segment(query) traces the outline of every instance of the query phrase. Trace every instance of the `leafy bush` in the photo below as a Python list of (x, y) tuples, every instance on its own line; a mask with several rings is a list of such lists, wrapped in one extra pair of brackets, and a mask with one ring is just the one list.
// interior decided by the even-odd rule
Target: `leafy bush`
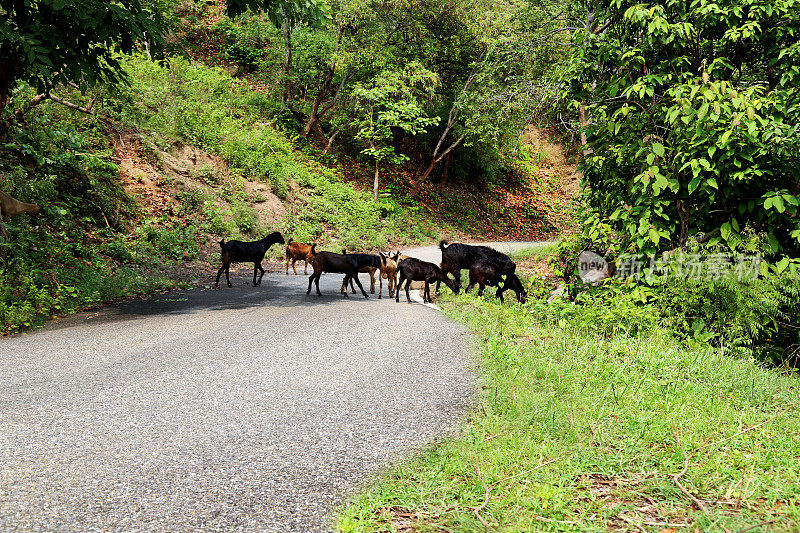
[(792, 0), (778, 4), (756, 0), (745, 8), (737, 1), (725, 0), (717, 3), (658, 1), (645, 4), (630, 1), (606, 2), (594, 14), (604, 30), (575, 32), (579, 52), (570, 96), (587, 108), (587, 147), (591, 153), (582, 164), (592, 206), (636, 249), (649, 253), (684, 245), (692, 234), (704, 233), (736, 249), (747, 226), (768, 236), (772, 252), (795, 257), (800, 251), (800, 237), (797, 154), (800, 150), (800, 109), (797, 105), (800, 62), (798, 25), (785, 23), (800, 18), (800, 2)]
[(264, 60), (277, 60), (276, 56), (279, 52), (275, 44), (277, 40), (278, 33), (274, 25), (252, 13), (245, 13), (234, 21), (225, 15), (214, 25), (213, 29), (224, 34), (227, 39), (227, 45), (224, 51), (224, 58), (234, 62), (247, 72), (255, 71)]
[[(797, 364), (800, 360), (800, 328), (795, 327), (800, 319), (800, 278), (792, 268), (769, 267), (763, 260), (754, 273), (761, 272), (758, 277), (742, 277), (733, 272), (717, 276), (697, 276), (677, 275), (671, 270), (659, 275), (644, 265), (640, 278), (610, 279), (595, 288), (584, 284), (577, 277), (577, 254), (591, 245), (584, 233), (560, 241), (554, 261), (557, 271), (567, 282), (567, 291), (577, 305), (572, 304), (549, 306), (539, 303), (530, 304), (543, 316), (557, 319), (574, 318), (591, 323), (596, 330), (650, 330), (657, 325), (668, 328), (679, 338), (690, 344), (709, 344), (726, 349), (731, 355), (755, 358), (773, 364)], [(755, 257), (760, 245), (755, 238), (742, 244), (752, 256), (732, 253), (723, 246), (689, 244), (685, 258), (695, 256), (702, 258), (731, 257), (733, 261)]]

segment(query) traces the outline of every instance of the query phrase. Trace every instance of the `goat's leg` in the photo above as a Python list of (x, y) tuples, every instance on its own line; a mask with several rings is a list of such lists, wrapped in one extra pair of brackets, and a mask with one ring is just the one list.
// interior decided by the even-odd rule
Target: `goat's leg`
[(316, 272), (314, 272), (309, 278), (307, 293), (307, 295), (309, 295), (312, 287), (312, 283), (316, 275)]
[(382, 297), (382, 281), (383, 277), (381, 273), (378, 274), (379, 284), (379, 288), (378, 299), (381, 299)]
[(405, 278), (404, 277), (403, 273), (401, 272), (399, 279), (400, 279), (399, 283), (395, 285), (395, 294), (394, 292), (396, 302), (399, 302), (399, 297), (402, 284)]
[(455, 292), (457, 295), (461, 288), (461, 272), (462, 271), (458, 270), (454, 272), (455, 284)]
[(498, 288), (496, 292), (496, 297), (502, 302), (500, 303), (504, 303), (504, 300), (503, 293), (505, 289), (504, 287), (500, 286), (498, 286)]
[(307, 274), (308, 261), (306, 260), (304, 260), (305, 263), (304, 274)]
[(257, 280), (256, 282), (258, 270), (258, 263), (254, 262), (254, 268), (252, 284), (254, 287), (257, 286)]
[(476, 283), (475, 281), (470, 281), (470, 282), (464, 290), (465, 293), (467, 293), (473, 288)]
[(226, 279), (228, 287), (232, 287), (232, 284), (229, 278), (230, 263), (228, 263), (225, 268), (225, 271)]
[(257, 284), (260, 286), (261, 284), (262, 279), (265, 272), (264, 267), (263, 269), (262, 265), (260, 261), (257, 265), (258, 269), (259, 269), (260, 273)]
[[(292, 259), (292, 267), (294, 274), (294, 275), (298, 275), (296, 268), (296, 259)], [(307, 274), (307, 269), (306, 272), (303, 272)], [(288, 273), (288, 268), (287, 270), (287, 275)], [(307, 264), (306, 265), (307, 267)]]
[(357, 273), (351, 277), (351, 281), (354, 279), (357, 285), (361, 291), (365, 298), (369, 298), (369, 296), (364, 289), (358, 277)]
[(215, 282), (215, 288), (219, 288), (219, 282), (221, 275), (228, 265), (228, 263), (223, 263), (219, 270), (218, 271)]
[(373, 294), (375, 293), (375, 271), (373, 270), (369, 272), (370, 280), (370, 293)]
[(315, 283), (316, 287), (316, 291), (318, 296), (322, 296), (319, 286), (319, 282), (321, 275), (321, 273), (316, 275)]
[(410, 294), (409, 289), (412, 282), (412, 281), (411, 277), (406, 280), (405, 291), (407, 298), (408, 303), (411, 303)]
[(358, 278), (358, 273), (357, 273), (350, 277), (350, 287), (352, 291), (353, 294), (356, 294), (356, 290), (354, 285), (353, 282), (353, 278), (359, 279)]
[(478, 284), (479, 286), (478, 295), (480, 298), (483, 294), (485, 286), (485, 284), (481, 282), (479, 282)]
[(430, 284), (427, 278), (424, 282), (423, 295), (423, 303), (432, 303), (432, 300), (430, 296)]

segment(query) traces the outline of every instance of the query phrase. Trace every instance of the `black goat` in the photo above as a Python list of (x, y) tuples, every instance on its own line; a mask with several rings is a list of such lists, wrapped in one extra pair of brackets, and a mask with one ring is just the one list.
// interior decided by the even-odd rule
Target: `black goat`
[[(346, 285), (353, 278), (366, 299), (368, 295), (365, 291), (358, 277), (358, 270), (365, 266), (364, 262), (359, 260), (358, 256), (367, 254), (340, 254), (329, 252), (317, 252), (312, 261), (313, 272), (309, 279), (307, 294), (310, 294), (312, 282), (316, 282), (316, 291), (319, 297), (322, 295), (319, 288), (319, 279), (322, 273), (326, 272), (331, 273), (341, 273), (346, 274), (342, 285)], [(343, 296), (348, 297), (347, 292), (345, 291)], [(374, 259), (379, 261), (376, 255)]]
[[(265, 270), (260, 266), (267, 251), (273, 244), (285, 244), (283, 236), (278, 232), (274, 232), (259, 241), (245, 242), (237, 240), (232, 240), (227, 242), (223, 239), (219, 243), (221, 247), (221, 257), (222, 265), (218, 271), (215, 283), (215, 288), (219, 288), (219, 283), (220, 277), (223, 271), (225, 272), (228, 288), (232, 286), (229, 277), (230, 264), (233, 262), (254, 262), (253, 286), (260, 285)], [(257, 282), (255, 277), (260, 269), (260, 275)]]
[(409, 257), (398, 264), (399, 277), (399, 281), (396, 288), (396, 302), (399, 302), (399, 296), (402, 284), (406, 280), (405, 292), (409, 303), (411, 302), (409, 290), (412, 281), (424, 281), (423, 302), (432, 302), (430, 291), (430, 284), (434, 282), (443, 282), (455, 292), (455, 286), (453, 282), (447, 278), (438, 266), (432, 263)]
[[(372, 254), (362, 254), (360, 253), (348, 254), (345, 248), (342, 253), (349, 256), (354, 256), (361, 266), (358, 270), (359, 273), (367, 273), (370, 277), (370, 294), (375, 294), (375, 273), (380, 270), (382, 263), (380, 256)], [(356, 292), (353, 282), (353, 277), (349, 281), (353, 294), (357, 293)], [(341, 292), (345, 293), (347, 290), (345, 282), (343, 281)], [(382, 280), (379, 273), (380, 291), (382, 291)], [(381, 295), (379, 291), (379, 299)]]
[(513, 290), (516, 294), (517, 300), (521, 303), (525, 303), (527, 294), (519, 278), (515, 273), (507, 274), (503, 274), (500, 266), (489, 261), (481, 260), (472, 265), (469, 270), (469, 283), (464, 292), (469, 292), (476, 283), (479, 286), (478, 295), (482, 296), (485, 285), (494, 286), (498, 287), (496, 295), (503, 303), (503, 292), (506, 290)]
[[(442, 259), (441, 268), (445, 276), (449, 273), (453, 275), (457, 293), (461, 287), (461, 270), (470, 268), (480, 260), (490, 261), (498, 265), (501, 269), (501, 273), (507, 275), (515, 273), (516, 265), (507, 255), (485, 246), (477, 246), (458, 243), (447, 245), (447, 241), (442, 240), (439, 245), (442, 252)], [(439, 282), (435, 290), (439, 291)]]

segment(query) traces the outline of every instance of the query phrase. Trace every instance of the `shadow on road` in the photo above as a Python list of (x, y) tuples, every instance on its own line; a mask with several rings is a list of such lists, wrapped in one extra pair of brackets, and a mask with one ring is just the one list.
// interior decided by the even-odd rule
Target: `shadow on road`
[[(366, 300), (361, 293), (351, 294), (346, 298), (339, 293), (343, 276), (339, 274), (327, 274), (322, 276), (320, 283), (321, 296), (317, 296), (313, 286), (310, 294), (306, 295), (308, 276), (279, 274), (265, 275), (260, 286), (252, 287), (250, 274), (243, 273), (231, 276), (232, 287), (227, 287), (223, 278), (219, 289), (201, 288), (186, 290), (177, 290), (150, 296), (146, 298), (126, 301), (89, 311), (85, 311), (47, 325), (44, 330), (60, 329), (85, 324), (89, 320), (95, 323), (103, 323), (130, 320), (145, 316), (187, 314), (200, 311), (245, 310), (265, 307), (284, 308), (323, 306), (337, 303), (343, 300), (361, 303), (379, 299), (377, 294), (370, 294)], [(362, 277), (361, 282), (369, 295), (369, 280)], [(383, 299), (389, 300), (384, 286)]]

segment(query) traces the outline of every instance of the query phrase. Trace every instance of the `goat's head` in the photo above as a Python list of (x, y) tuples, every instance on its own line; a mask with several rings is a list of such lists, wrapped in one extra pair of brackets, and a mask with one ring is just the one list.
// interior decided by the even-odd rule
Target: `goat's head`
[(262, 240), (266, 243), (277, 244), (286, 244), (284, 238), (280, 232), (274, 231)]

